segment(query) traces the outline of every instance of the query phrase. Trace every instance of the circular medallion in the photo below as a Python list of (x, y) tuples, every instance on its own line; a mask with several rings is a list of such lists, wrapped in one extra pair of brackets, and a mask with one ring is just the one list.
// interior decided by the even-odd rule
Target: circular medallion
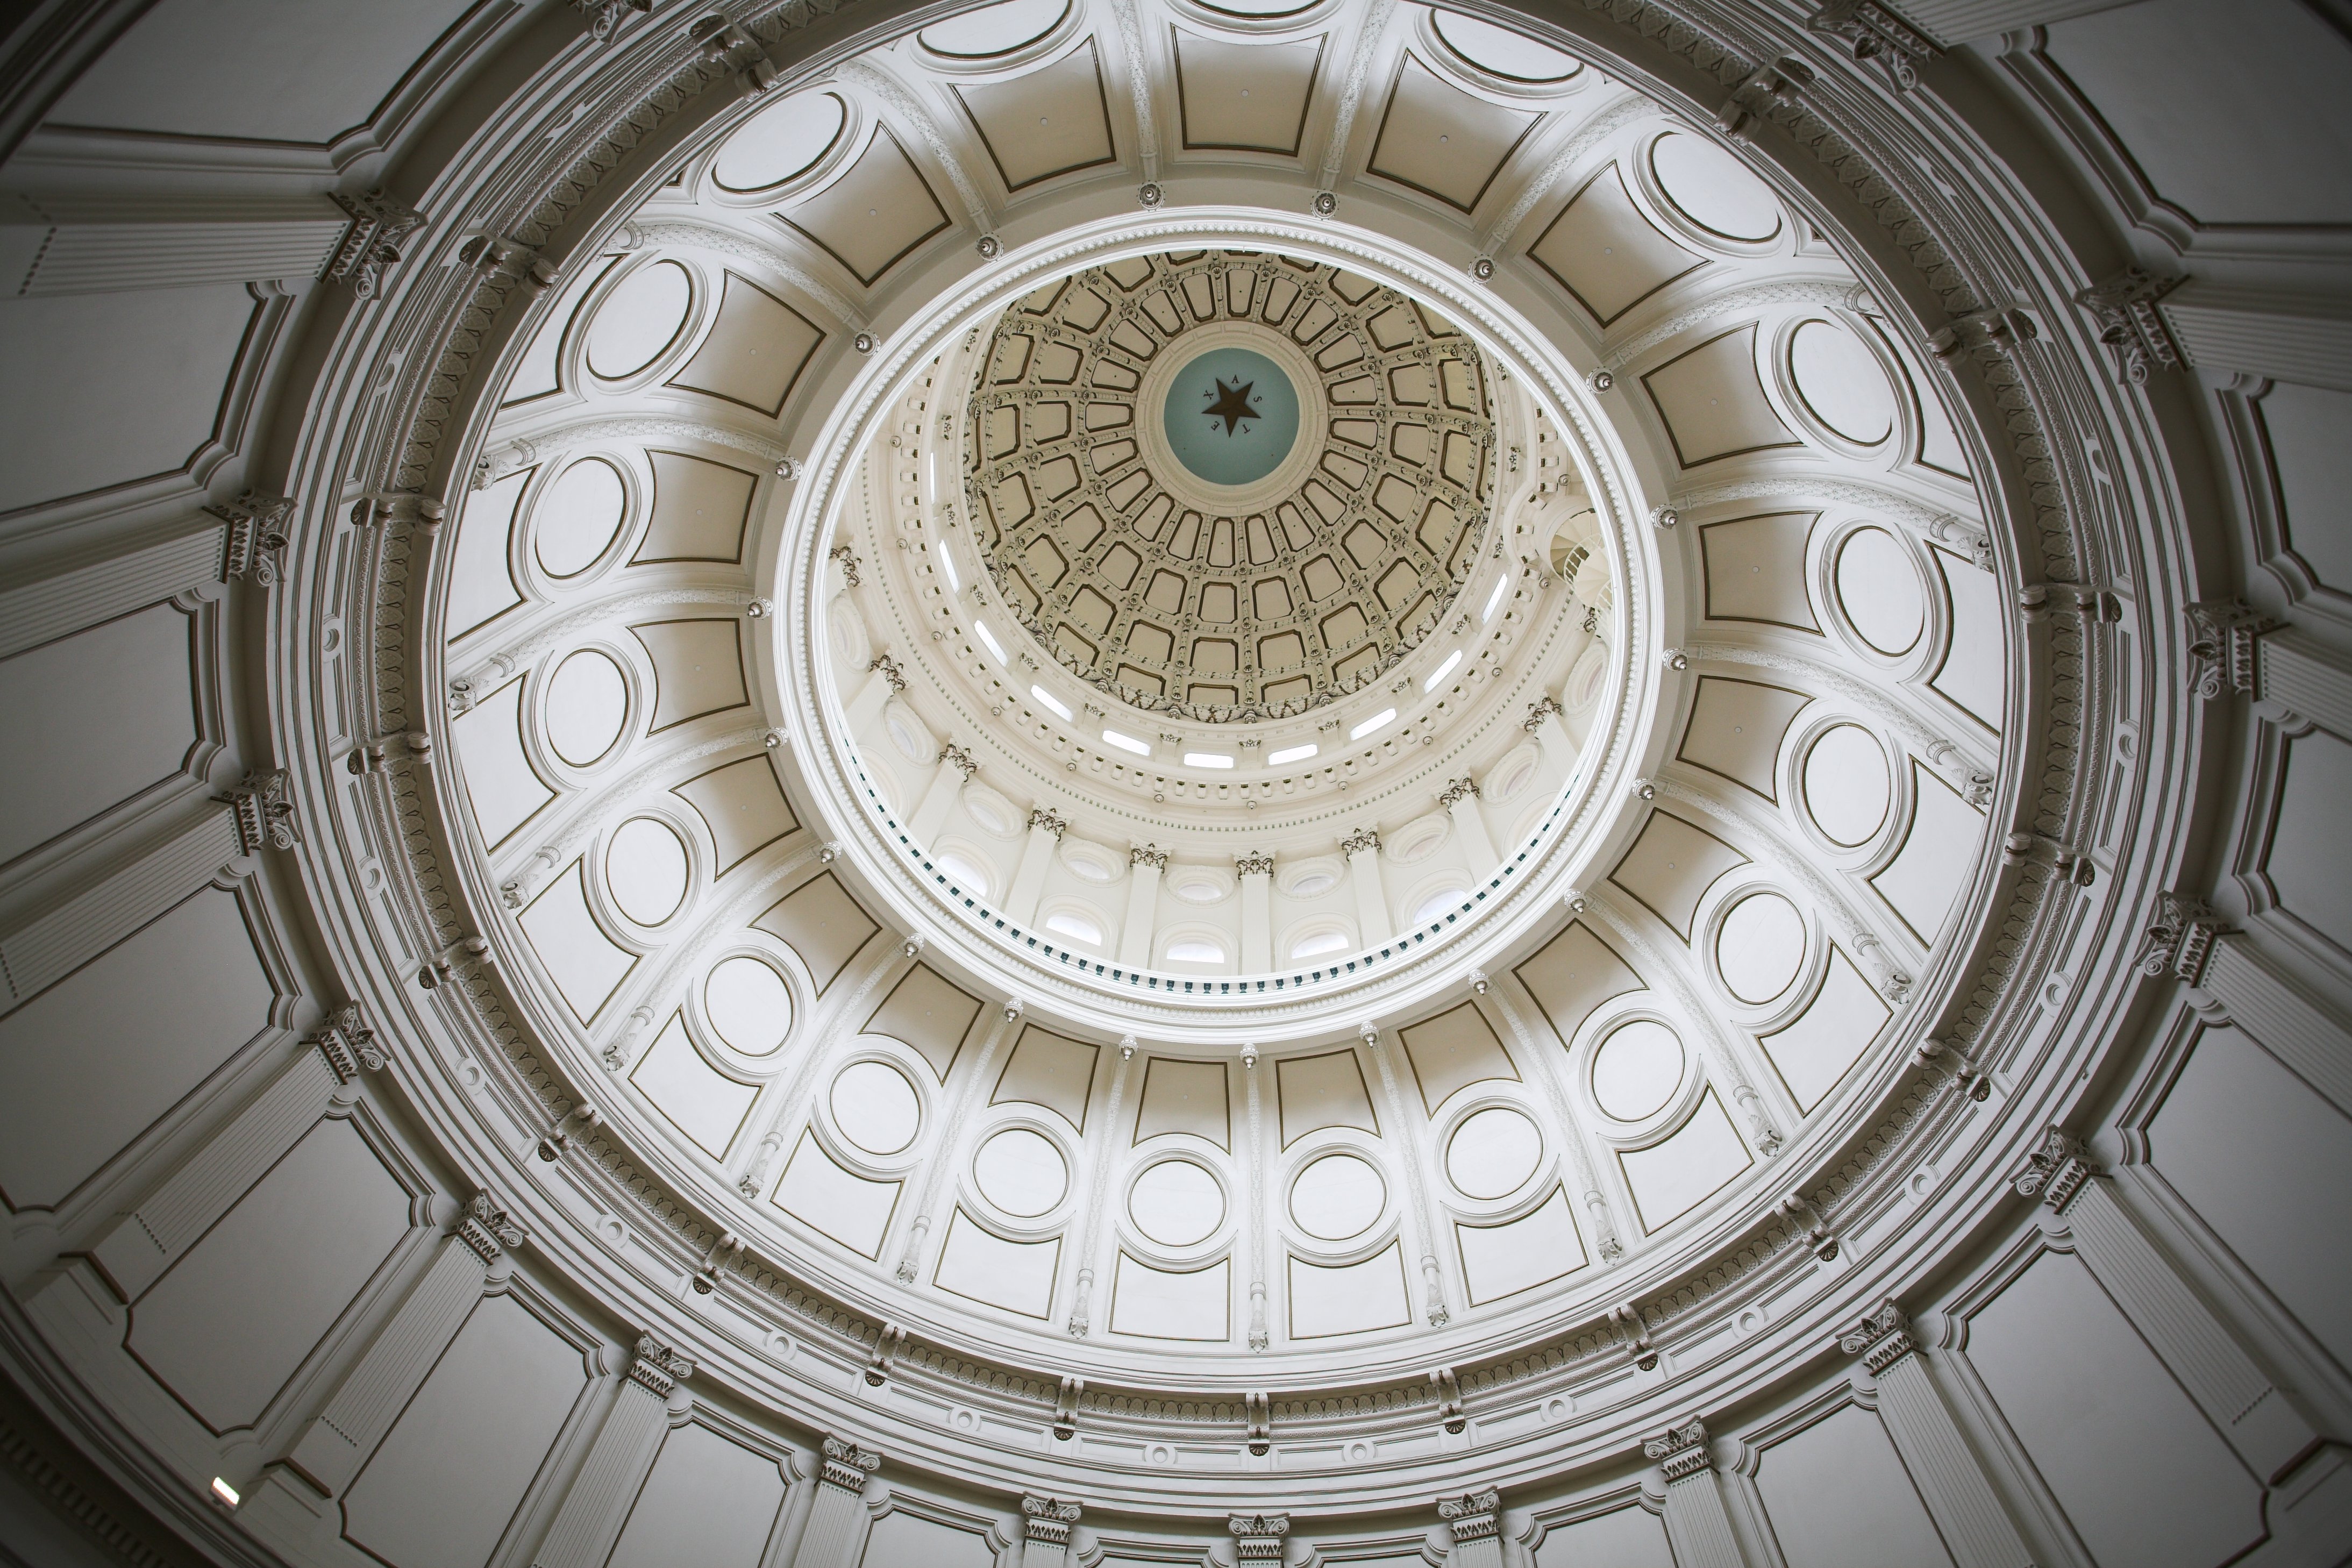
[(1171, 450), (1192, 475), (1213, 485), (1243, 486), (1264, 478), (1283, 462), (1296, 444), (1300, 422), (1299, 395), (1284, 371), (1266, 356), (1244, 348), (1225, 346), (1210, 349), (1182, 366), (1171, 381), (1163, 404), (1163, 426)]

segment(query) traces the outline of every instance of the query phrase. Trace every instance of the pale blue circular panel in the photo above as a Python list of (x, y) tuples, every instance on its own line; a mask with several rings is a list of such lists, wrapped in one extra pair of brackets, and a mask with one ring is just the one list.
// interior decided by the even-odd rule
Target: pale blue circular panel
[(1267, 356), (1242, 348), (1223, 347), (1205, 352), (1182, 367), (1171, 383), (1163, 411), (1164, 432), (1175, 456), (1193, 476), (1213, 484), (1241, 487), (1264, 478), (1288, 457), (1297, 440), (1300, 414), (1297, 394), (1287, 375)]

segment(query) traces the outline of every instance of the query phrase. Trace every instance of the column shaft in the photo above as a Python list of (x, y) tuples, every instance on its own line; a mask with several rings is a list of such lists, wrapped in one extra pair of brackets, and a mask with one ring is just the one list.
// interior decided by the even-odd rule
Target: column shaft
[(121, 1215), (89, 1249), (94, 1263), (126, 1302), (133, 1301), (319, 1119), (340, 1079), (320, 1047), (305, 1047), (270, 1085), (247, 1105), (132, 1210)]
[(1118, 942), (1118, 956), (1119, 963), (1132, 967), (1150, 966), (1156, 921), (1158, 892), (1166, 856), (1139, 849), (1131, 855), (1129, 900)]
[(1891, 1364), (1874, 1356), (1880, 1415), (1907, 1469), (1919, 1484), (1925, 1504), (1953, 1552), (1958, 1568), (2032, 1568), (2028, 1551), (1918, 1355), (1907, 1347)]
[(1271, 878), (1269, 869), (1246, 871), (1240, 879), (1242, 929), (1242, 973), (1265, 973), (1276, 966), (1271, 917)]
[(2134, 0), (1906, 0), (1900, 8), (1906, 18), (1948, 46), (1996, 36), (2002, 32), (2053, 23), (2130, 4)]
[(1369, 947), (1388, 941), (1394, 933), (1394, 926), (1381, 883), (1377, 839), (1365, 835), (1371, 841), (1348, 849), (1347, 859), (1350, 871), (1360, 925), (1359, 944)]
[(869, 1476), (879, 1467), (880, 1455), (844, 1440), (827, 1436), (824, 1440), (817, 1489), (791, 1568), (845, 1568), (859, 1562), (870, 1521), (863, 1502), (863, 1489)]
[(1033, 813), (1028, 836), (1010, 889), (1003, 902), (1004, 912), (1010, 919), (1026, 925), (1034, 920), (1055, 847), (1059, 842), (1058, 818), (1050, 826), (1038, 820), (1040, 814)]
[(1464, 861), (1474, 877), (1482, 880), (1491, 876), (1499, 863), (1499, 857), (1493, 845), (1476, 792), (1469, 791), (1448, 802), (1448, 810), (1462, 845)]
[(944, 823), (962, 787), (973, 771), (969, 754), (952, 745), (942, 749), (935, 773), (908, 826), (911, 836), (927, 849)]
[(2310, 1083), (2345, 1114), (2352, 1116), (2352, 1052), (2345, 1049), (2346, 1028), (2298, 985), (2276, 971), (2242, 934), (2225, 932), (2217, 938), (2197, 984), (2222, 1004), (2231, 1021)]
[(668, 1431), (667, 1398), (679, 1379), (691, 1373), (692, 1364), (648, 1337), (642, 1341), (581, 1470), (567, 1490), (558, 1517), (531, 1561), (533, 1568), (603, 1568), (618, 1539), (629, 1506), (651, 1468)]
[(1664, 1520), (1677, 1568), (1747, 1568), (1721, 1493), (1720, 1484), (1709, 1455), (1707, 1433), (1701, 1420), (1694, 1419), (1644, 1443), (1644, 1457), (1658, 1462), (1666, 1484)]
[(2352, 319), (2336, 307), (2312, 308), (2300, 301), (2193, 279), (2165, 295), (2158, 308), (2189, 363), (2200, 369), (2224, 374), (2243, 373), (2338, 390), (2352, 391)]

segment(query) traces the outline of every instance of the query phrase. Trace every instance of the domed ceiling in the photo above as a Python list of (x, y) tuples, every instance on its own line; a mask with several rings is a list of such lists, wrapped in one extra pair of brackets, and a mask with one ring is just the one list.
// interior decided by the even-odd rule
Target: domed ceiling
[(1072, 670), (1127, 705), (1210, 722), (1293, 717), (1377, 679), (1434, 630), (1469, 575), (1485, 527), (1495, 450), (1484, 363), (1462, 331), (1394, 290), (1335, 268), (1260, 252), (1165, 253), (1087, 270), (1026, 297), (996, 325), (971, 400), (970, 500), (992, 575), (1012, 612)]
[[(1137, 42), (1092, 8), (1000, 8), (892, 44), (717, 123), (534, 305), (477, 435), (475, 481), (433, 555), (436, 770), (515, 1034), (552, 1070), (531, 1093), (601, 1255), (633, 1271), (651, 1235), (701, 1236), (691, 1266), (755, 1326), (788, 1300), (882, 1324), (909, 1365), (1000, 1367), (1023, 1389), (1084, 1378), (1097, 1410), (1164, 1398), (1233, 1417), (1250, 1386), (1421, 1389), (1433, 1363), (1562, 1368), (1616, 1342), (1622, 1303), (1729, 1247), (1758, 1265), (1819, 1228), (1802, 1173), (1889, 1112), (1985, 912), (1987, 829), (2012, 679), (1970, 443), (1935, 376), (1808, 217), (1712, 133), (1578, 62), (1414, 6), (1244, 21), (1171, 4)], [(1344, 178), (1299, 153), (1300, 117), (1344, 164)]]

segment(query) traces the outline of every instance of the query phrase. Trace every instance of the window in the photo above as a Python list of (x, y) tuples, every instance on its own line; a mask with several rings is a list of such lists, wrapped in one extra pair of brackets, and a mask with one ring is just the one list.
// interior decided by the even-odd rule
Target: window
[(1270, 753), (1267, 759), (1267, 766), (1276, 767), (1308, 759), (1318, 754), (1318, 746), (1313, 742), (1286, 748)]
[(1509, 585), (1509, 576), (1506, 574), (1497, 580), (1483, 609), (1481, 618), (1482, 624), (1492, 619), (1503, 600)]
[(1098, 947), (1103, 943), (1104, 934), (1100, 926), (1082, 914), (1071, 911), (1055, 911), (1045, 918), (1044, 924), (1047, 930), (1072, 940)]
[(947, 582), (950, 594), (960, 593), (960, 579), (954, 566), (951, 552), (942, 543), (937, 552), (942, 573)]
[(1412, 917), (1412, 923), (1417, 925), (1425, 924), (1440, 919), (1457, 909), (1468, 897), (1467, 889), (1458, 888), (1446, 888), (1433, 893), (1423, 900)]
[(1066, 721), (1073, 719), (1073, 710), (1061, 700), (1040, 686), (1033, 685), (1029, 690), (1033, 700)]
[(1346, 933), (1336, 930), (1327, 930), (1307, 935), (1293, 944), (1289, 955), (1292, 962), (1301, 962), (1344, 951), (1349, 947), (1351, 942)]
[(975, 621), (974, 629), (979, 638), (1000, 665), (1009, 665), (1009, 660), (1003, 647), (986, 624)]
[(1349, 731), (1351, 740), (1360, 740), (1382, 729), (1396, 719), (1396, 710), (1389, 709), (1376, 714), (1353, 727)]
[(1166, 951), (1166, 959), (1171, 963), (1222, 963), (1227, 957), (1223, 946), (1213, 939), (1202, 937), (1188, 937), (1172, 941)]
[(1102, 732), (1102, 738), (1105, 742), (1117, 748), (1139, 755), (1148, 757), (1151, 754), (1151, 747), (1149, 742), (1110, 729), (1105, 729)]
[(933, 860), (939, 869), (976, 897), (987, 898), (990, 889), (990, 878), (987, 870), (975, 858), (961, 850), (951, 849), (936, 854)]
[(1208, 769), (1232, 769), (1234, 765), (1234, 758), (1228, 754), (1189, 752), (1183, 754), (1183, 763), (1188, 766)]
[(1430, 692), (1444, 681), (1450, 674), (1461, 662), (1464, 657), (1463, 651), (1457, 647), (1423, 682), (1423, 687), (1424, 693)]

